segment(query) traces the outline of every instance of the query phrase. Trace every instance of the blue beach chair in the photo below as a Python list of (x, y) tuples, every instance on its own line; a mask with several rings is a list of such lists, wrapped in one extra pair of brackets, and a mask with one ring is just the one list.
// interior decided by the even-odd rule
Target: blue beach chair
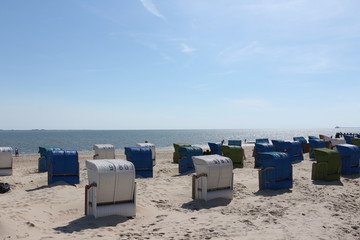
[(153, 177), (153, 164), (152, 153), (151, 148), (147, 147), (125, 147), (125, 151), (126, 159), (131, 162), (132, 162), (135, 167), (135, 170), (136, 176), (140, 176), (146, 178)]
[(267, 189), (277, 190), (280, 189), (293, 188), (293, 177), (291, 160), (287, 153), (277, 152), (264, 152), (259, 154), (259, 158), (262, 159), (262, 165), (260, 170), (259, 168), (259, 186), (260, 190)]
[(228, 140), (228, 145), (231, 146), (241, 146), (242, 145), (242, 141), (240, 140)]
[(38, 171), (41, 172), (47, 172), (48, 170), (49, 165), (48, 152), (54, 150), (62, 150), (61, 148), (55, 147), (39, 147), (39, 149), (38, 153), (40, 154), (40, 158), (38, 160)]
[(255, 168), (257, 167), (261, 167), (261, 157), (259, 160), (259, 154), (263, 152), (276, 152), (274, 145), (269, 143), (256, 143), (254, 149), (254, 151), (253, 155), (255, 160)]
[(195, 170), (192, 157), (195, 156), (199, 156), (203, 155), (203, 151), (202, 150), (200, 147), (190, 146), (192, 147), (184, 146), (180, 146), (179, 149), (180, 158), (179, 163), (179, 173), (181, 174)]
[(53, 150), (48, 152), (49, 165), (48, 172), (48, 183), (49, 185), (58, 181), (63, 181), (70, 184), (79, 184), (80, 180), (79, 173), (79, 168), (78, 155), (77, 151), (73, 150)]
[(360, 172), (359, 161), (360, 163), (360, 148), (357, 146), (349, 144), (338, 144), (340, 145), (336, 145), (336, 150), (340, 153), (341, 157), (341, 163), (342, 161), (341, 168), (341, 174), (359, 174)]
[(216, 143), (208, 142), (208, 143), (210, 150), (211, 154), (215, 154), (222, 155), (221, 148), (221, 143)]
[(326, 148), (326, 142), (324, 140), (320, 139), (309, 139), (309, 154), (310, 158), (314, 158), (314, 149), (321, 148)]

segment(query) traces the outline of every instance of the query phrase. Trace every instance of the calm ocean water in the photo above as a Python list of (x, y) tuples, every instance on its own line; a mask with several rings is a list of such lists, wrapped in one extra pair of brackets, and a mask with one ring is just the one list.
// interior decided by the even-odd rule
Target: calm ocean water
[(134, 146), (138, 143), (146, 140), (156, 145), (156, 147), (165, 150), (172, 149), (172, 143), (185, 143), (203, 145), (207, 145), (208, 142), (221, 142), (224, 138), (225, 142), (230, 139), (241, 139), (244, 143), (244, 140), (253, 141), (257, 138), (265, 138), (283, 140), (291, 140), (295, 136), (303, 136), (307, 138), (310, 135), (318, 136), (320, 134), (331, 136), (335, 136), (335, 132), (360, 133), (360, 128), (337, 128), (327, 129), (262, 129), (206, 130), (0, 130), (0, 146), (18, 147), (21, 153), (36, 153), (39, 146), (56, 146), (65, 149), (74, 149), (80, 151), (91, 151), (94, 144), (112, 144), (116, 147), (117, 151), (121, 151), (126, 147)]

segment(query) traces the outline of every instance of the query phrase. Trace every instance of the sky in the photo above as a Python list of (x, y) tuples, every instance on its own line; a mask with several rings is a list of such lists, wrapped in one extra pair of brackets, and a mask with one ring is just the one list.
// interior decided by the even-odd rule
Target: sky
[(60, 1), (38, 0), (0, 0), (0, 129), (218, 129), (307, 128), (360, 127), (360, 37), (360, 1), (356, 0), (167, 0), (64, 0)]

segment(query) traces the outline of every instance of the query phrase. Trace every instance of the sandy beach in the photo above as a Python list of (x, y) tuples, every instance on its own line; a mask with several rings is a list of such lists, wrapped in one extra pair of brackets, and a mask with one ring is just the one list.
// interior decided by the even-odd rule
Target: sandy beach
[[(59, 182), (53, 185), (47, 186), (47, 173), (38, 173), (37, 161), (38, 156), (26, 156), (14, 157), (13, 176), (0, 177), (0, 182), (8, 182), (11, 186), (11, 191), (0, 195), (0, 239), (172, 239), (360, 239), (360, 175), (352, 175), (335, 182), (311, 181), (311, 161), (308, 154), (304, 154), (305, 161), (293, 164), (293, 175), (294, 185), (292, 189), (275, 191), (269, 190), (259, 191), (258, 170), (254, 168), (254, 160), (251, 146), (245, 146), (246, 159), (244, 168), (234, 169), (234, 200), (215, 199), (207, 202), (191, 199), (191, 173), (184, 175), (178, 175), (178, 165), (172, 163), (172, 151), (157, 151), (157, 164), (154, 169), (154, 178), (141, 179), (137, 177), (137, 210), (136, 217), (131, 219), (119, 216), (96, 218), (84, 215), (84, 186), (88, 184), (85, 160), (92, 159), (92, 155), (79, 154), (80, 170), (80, 184), (74, 186)], [(126, 159), (124, 155), (117, 154), (118, 158)]]

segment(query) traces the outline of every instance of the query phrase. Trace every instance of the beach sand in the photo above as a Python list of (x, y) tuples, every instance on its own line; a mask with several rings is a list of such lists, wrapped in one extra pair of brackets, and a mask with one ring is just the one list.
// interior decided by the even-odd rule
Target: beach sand
[[(84, 188), (87, 183), (86, 159), (92, 159), (91, 155), (79, 155), (80, 169), (80, 184), (74, 186), (61, 183), (47, 186), (47, 173), (37, 173), (37, 156), (14, 157), (13, 176), (0, 177), (0, 182), (8, 182), (11, 186), (11, 191), (0, 195), (0, 239), (179, 239), (360, 239), (360, 176), (341, 177), (341, 182), (312, 182), (311, 177), (311, 164), (307, 153), (303, 156), (307, 159), (293, 165), (294, 187), (290, 190), (269, 190), (259, 191), (258, 170), (254, 168), (254, 160), (252, 156), (252, 147), (246, 146), (245, 150), (247, 157), (244, 169), (234, 169), (234, 196), (233, 200), (217, 199), (206, 202), (191, 199), (191, 174), (178, 175), (178, 165), (172, 163), (172, 151), (157, 152), (157, 164), (154, 170), (154, 178), (141, 179), (137, 177), (137, 216), (132, 219), (119, 216), (96, 218), (84, 215)], [(118, 153), (117, 157), (125, 159), (124, 155)]]

